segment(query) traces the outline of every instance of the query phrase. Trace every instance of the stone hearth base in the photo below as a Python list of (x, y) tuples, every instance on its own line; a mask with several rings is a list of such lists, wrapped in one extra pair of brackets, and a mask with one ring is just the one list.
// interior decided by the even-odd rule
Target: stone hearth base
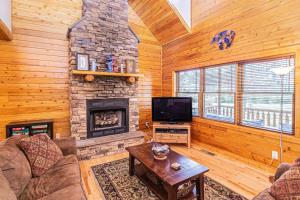
[(143, 132), (137, 131), (136, 132), (132, 132), (102, 137), (83, 140), (78, 141), (76, 142), (77, 148), (77, 152), (79, 160), (85, 160), (97, 158), (117, 153), (124, 152), (126, 147), (131, 146), (132, 146), (144, 143), (144, 138), (145, 134)]

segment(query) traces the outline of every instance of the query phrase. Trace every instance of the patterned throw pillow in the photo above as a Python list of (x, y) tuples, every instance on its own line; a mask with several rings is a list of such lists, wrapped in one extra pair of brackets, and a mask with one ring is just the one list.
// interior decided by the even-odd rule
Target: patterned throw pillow
[(63, 156), (62, 152), (58, 146), (51, 140), (47, 134), (39, 134), (31, 137), (22, 139), (19, 143), (19, 145), (23, 150), (27, 156), (28, 159), (30, 163), (33, 177), (38, 177), (42, 175), (46, 172), (58, 161), (63, 158)]
[(300, 199), (300, 163), (296, 161), (296, 163), (292, 165), (288, 171), (287, 171), (276, 181), (274, 183), (271, 187), (271, 195), (277, 200), (299, 199)]

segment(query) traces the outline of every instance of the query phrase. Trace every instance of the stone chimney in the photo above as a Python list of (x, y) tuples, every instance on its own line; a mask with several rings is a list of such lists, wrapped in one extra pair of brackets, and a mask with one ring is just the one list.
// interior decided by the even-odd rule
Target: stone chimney
[(71, 74), (71, 71), (77, 69), (76, 60), (76, 53), (88, 54), (90, 58), (96, 60), (100, 67), (97, 69), (100, 71), (106, 71), (106, 57), (109, 55), (114, 55), (119, 63), (123, 62), (127, 59), (134, 60), (138, 67), (138, 51), (137, 46), (139, 42), (128, 26), (128, 0), (83, 0), (83, 17), (69, 29), (70, 61), (70, 84), (71, 116), (71, 129), (72, 135), (82, 140), (86, 138), (87, 123), (86, 116), (86, 99), (93, 99), (122, 98), (129, 98), (129, 105), (130, 131), (135, 131), (138, 127), (138, 88), (138, 82), (131, 84), (126, 81), (126, 78), (120, 77), (103, 77), (99, 76), (92, 82), (85, 82), (84, 76)]

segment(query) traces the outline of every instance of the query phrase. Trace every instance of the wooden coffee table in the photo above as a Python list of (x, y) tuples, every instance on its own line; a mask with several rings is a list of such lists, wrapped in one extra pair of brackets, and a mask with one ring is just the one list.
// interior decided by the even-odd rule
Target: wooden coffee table
[[(196, 187), (190, 197), (194, 196), (199, 200), (204, 200), (204, 173), (208, 172), (208, 168), (197, 163), (190, 159), (171, 150), (169, 154), (167, 159), (162, 161), (154, 159), (152, 152), (152, 144), (144, 144), (125, 148), (129, 153), (129, 173), (132, 177), (134, 174), (137, 176), (161, 199), (176, 200), (177, 196), (178, 187), (183, 184), (190, 181), (196, 181)], [(181, 169), (176, 171), (170, 167), (175, 161), (181, 165)], [(135, 165), (135, 159), (136, 159), (141, 163)], [(154, 175), (155, 178), (151, 178), (148, 174)]]

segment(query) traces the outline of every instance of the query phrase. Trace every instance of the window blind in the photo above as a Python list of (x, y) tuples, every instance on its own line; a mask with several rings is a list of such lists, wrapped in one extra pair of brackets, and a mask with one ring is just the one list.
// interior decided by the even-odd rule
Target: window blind
[(236, 84), (236, 64), (231, 64), (227, 65), (223, 65), (204, 69), (204, 75), (205, 79), (204, 84), (204, 113), (203, 115), (205, 118), (229, 122), (234, 122), (235, 111), (234, 104), (235, 100)]
[[(241, 124), (247, 126), (278, 131), (282, 128), (285, 133), (293, 133), (294, 109), (294, 97), (295, 75), (294, 70), (282, 77), (274, 73), (272, 69), (284, 67), (294, 66), (294, 57), (288, 57), (274, 60), (270, 60), (246, 63), (242, 65), (240, 75), (241, 79), (240, 83), (241, 93), (239, 103), (242, 107), (241, 118)], [(281, 103), (283, 107), (282, 124), (281, 123), (280, 113)], [(283, 102), (281, 102), (281, 93), (283, 89)]]
[(200, 82), (200, 69), (196, 69), (194, 70), (190, 70), (177, 72), (176, 96), (181, 97), (192, 97), (192, 101), (193, 115), (195, 116), (199, 115), (198, 106), (199, 108), (198, 101), (199, 102)]

